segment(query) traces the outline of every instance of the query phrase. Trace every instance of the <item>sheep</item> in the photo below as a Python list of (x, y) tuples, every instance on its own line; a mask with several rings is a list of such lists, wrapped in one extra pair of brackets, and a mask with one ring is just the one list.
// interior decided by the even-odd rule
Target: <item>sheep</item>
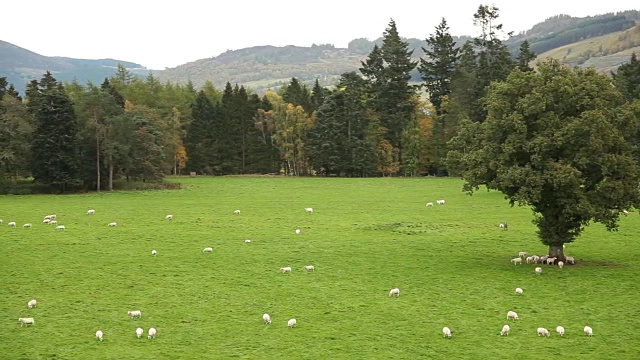
[(622, 214), (625, 216), (628, 216), (629, 214), (630, 213), (626, 210), (622, 210)]
[(34, 299), (33, 299), (29, 301), (27, 305), (28, 307), (29, 308), (33, 308), (37, 306), (37, 301)]
[(167, 220), (171, 220), (173, 219), (173, 215), (169, 214), (170, 215), (166, 215), (165, 218)]
[(153, 255), (151, 256), (156, 256), (157, 255), (157, 251), (155, 250), (156, 249), (152, 250), (151, 254)]
[(140, 310), (131, 310), (127, 312), (131, 319), (132, 318), (141, 318), (142, 314)]
[(3, 224), (3, 219), (0, 219), (0, 224)]
[(288, 267), (281, 267), (280, 270), (282, 273), (291, 273), (292, 269), (289, 265)]
[(250, 243), (253, 241), (249, 239), (247, 239), (243, 241), (246, 243)]
[(45, 224), (50, 224), (50, 220), (51, 221), (49, 218), (45, 218), (42, 223)]
[(48, 220), (46, 219), (51, 220), (51, 215), (48, 215), (44, 217), (44, 220)]
[(304, 210), (308, 213), (313, 213), (313, 208), (305, 208)]
[(505, 224), (504, 223), (500, 223), (499, 226), (499, 228), (505, 228)]
[(56, 214), (53, 214), (49, 215), (49, 216), (51, 220), (55, 220), (57, 217), (57, 215)]
[(522, 258), (523, 259), (528, 255), (527, 252), (521, 251), (520, 253), (519, 251), (518, 257)]
[(502, 329), (500, 335), (502, 336), (506, 336), (504, 335), (508, 336), (510, 330), (510, 326), (508, 325), (504, 325)]
[(271, 324), (272, 322), (270, 315), (268, 313), (264, 313), (266, 314), (263, 314), (262, 318), (265, 324)]
[(560, 336), (564, 336), (565, 332), (565, 330), (563, 326), (557, 326), (556, 329), (556, 331)]
[(35, 324), (35, 322), (34, 318), (19, 318), (18, 321), (20, 322), (21, 326), (21, 327)]
[(436, 203), (439, 205), (443, 205), (445, 204), (445, 200), (436, 200)]
[(550, 336), (550, 332), (545, 328), (537, 328), (537, 332), (538, 336), (544, 336), (548, 337)]
[(522, 258), (518, 257), (516, 258), (511, 259), (511, 261), (514, 265), (518, 264), (522, 264)]
[(540, 275), (542, 272), (542, 268), (540, 267), (536, 267), (534, 271), (535, 271), (535, 274)]
[(508, 311), (507, 316), (507, 320), (511, 319), (515, 320), (519, 320), (518, 314), (516, 312), (512, 311)]
[(545, 261), (551, 256), (547, 255), (542, 255), (544, 256), (540, 257), (541, 262), (543, 263), (547, 262)]
[(532, 262), (534, 263), (538, 263), (538, 262), (540, 258), (539, 256), (535, 255), (533, 255), (532, 258)]
[(590, 326), (586, 326), (585, 325), (584, 330), (585, 335), (589, 336), (589, 337), (593, 336), (593, 331), (591, 327)]
[(433, 202), (427, 202), (426, 205), (427, 207), (431, 206), (432, 208), (434, 206)]
[(564, 262), (561, 261), (560, 260), (557, 264), (560, 269), (562, 269), (564, 265)]
[(52, 225), (57, 225), (57, 221), (55, 220), (49, 220), (51, 221), (47, 224)]
[(534, 259), (533, 256), (530, 256), (526, 258), (526, 263), (528, 264), (534, 261), (532, 260)]
[(95, 214), (95, 210), (93, 209), (91, 209), (87, 211), (87, 215), (93, 215)]
[(59, 230), (64, 230), (67, 228), (63, 225), (59, 225), (54, 229)]
[(207, 247), (203, 249), (203, 252), (206, 253), (212, 253), (213, 250), (212, 247)]
[(236, 210), (235, 209), (234, 214), (239, 215), (240, 214), (240, 210)]
[(144, 332), (143, 328), (138, 327), (136, 330), (136, 334), (137, 338), (141, 338), (141, 336), (142, 336)]
[(148, 339), (154, 339), (157, 333), (156, 329), (152, 327), (148, 331)]
[(99, 341), (103, 341), (104, 334), (103, 333), (101, 330), (97, 330), (99, 331), (96, 331), (96, 337)]
[(312, 265), (306, 265), (308, 266), (304, 266), (304, 269), (309, 272), (309, 271), (314, 272), (315, 270), (314, 266)]
[(301, 230), (300, 229), (296, 229), (295, 232), (296, 234), (300, 234), (301, 232)]
[(9, 222), (8, 225), (8, 227), (15, 227), (17, 226), (16, 223), (17, 222)]
[(32, 224), (30, 223), (25, 223), (23, 226), (23, 228), (32, 228)]
[(515, 292), (518, 295), (522, 295), (523, 293), (523, 289), (521, 288), (517, 288), (516, 287)]
[(117, 226), (117, 222), (112, 222), (108, 224), (108, 227), (115, 227)]
[(291, 318), (293, 319), (288, 320), (288, 328), (292, 328), (296, 326), (297, 324), (297, 320), (295, 318)]
[(395, 295), (397, 297), (399, 297), (400, 293), (400, 292), (399, 288), (394, 288), (389, 291), (389, 297), (391, 297)]
[(443, 327), (442, 331), (444, 335), (444, 337), (446, 337), (451, 338), (452, 336), (450, 328), (446, 327)]
[(558, 259), (555, 257), (550, 257), (546, 259), (546, 264), (549, 265), (554, 265), (556, 260)]
[(573, 265), (575, 264), (575, 260), (574, 257), (570, 256), (566, 256), (565, 259), (568, 264), (572, 264)]

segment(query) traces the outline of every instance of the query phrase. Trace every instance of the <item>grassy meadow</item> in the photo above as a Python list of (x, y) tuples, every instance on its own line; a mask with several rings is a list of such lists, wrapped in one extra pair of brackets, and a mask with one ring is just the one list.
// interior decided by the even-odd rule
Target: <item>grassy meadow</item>
[[(537, 239), (530, 209), (510, 206), (500, 193), (481, 191), (470, 197), (462, 192), (460, 179), (415, 179), (393, 178), (359, 179), (221, 177), (173, 179), (185, 185), (179, 190), (68, 195), (0, 196), (0, 314), (0, 359), (535, 359), (561, 357), (565, 359), (638, 359), (640, 352), (640, 242), (640, 217), (636, 211), (621, 219), (619, 232), (607, 233), (602, 225), (591, 225), (576, 242), (567, 245), (566, 253), (575, 257), (578, 264), (561, 269), (544, 265), (542, 275), (536, 276), (532, 264), (513, 265), (509, 261), (521, 251), (542, 255), (546, 249)], [(45, 215), (55, 213), (65, 231), (40, 223)], [(35, 317), (34, 326), (20, 327), (18, 317)], [(128, 319), (127, 310), (141, 309), (142, 319)], [(538, 326), (551, 330), (550, 339), (536, 336)], [(446, 206), (425, 207), (425, 202), (446, 199)], [(498, 336), (504, 323), (512, 325), (509, 337)], [(518, 312), (520, 321), (505, 320), (509, 309)], [(145, 338), (149, 327), (159, 330), (155, 341)], [(582, 335), (585, 324), (595, 329), (592, 339)], [(443, 338), (442, 326), (451, 327), (453, 338)], [(564, 338), (554, 333), (557, 324), (567, 329)], [(400, 298), (389, 298), (388, 291), (400, 287)], [(261, 314), (270, 313), (273, 323), (265, 326)], [(98, 328), (106, 334), (103, 343), (94, 338)], [(145, 337), (137, 340), (134, 329), (144, 327)], [(279, 272), (281, 266), (293, 266), (291, 275)], [(287, 329), (290, 317), (298, 320), (297, 328)], [(39, 300), (35, 309), (26, 308), (31, 298)], [(507, 220), (509, 231), (499, 230), (498, 223)], [(304, 272), (304, 265), (315, 265), (315, 273)], [(516, 286), (525, 289), (522, 297), (514, 294)], [(18, 228), (8, 228), (8, 221), (17, 221)], [(313, 207), (314, 214), (305, 214), (304, 207)], [(202, 253), (204, 247), (213, 247), (213, 253)], [(96, 215), (86, 215), (87, 209), (96, 209)], [(31, 229), (22, 228), (23, 223), (34, 223)], [(173, 221), (163, 219), (173, 213)], [(106, 227), (115, 220), (117, 227)]]

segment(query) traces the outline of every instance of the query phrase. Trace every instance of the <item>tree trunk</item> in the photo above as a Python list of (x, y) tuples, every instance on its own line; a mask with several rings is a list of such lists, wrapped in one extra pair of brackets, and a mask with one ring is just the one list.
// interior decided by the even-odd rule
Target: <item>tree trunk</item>
[(110, 160), (109, 167), (109, 172), (108, 187), (109, 191), (113, 191), (113, 165), (111, 161)]
[(100, 157), (99, 136), (96, 135), (96, 163), (97, 179), (97, 183), (96, 188), (97, 192), (100, 192), (101, 188), (100, 164)]
[(549, 245), (549, 257), (553, 257), (557, 258), (556, 263), (556, 265), (558, 261), (566, 261), (563, 251), (563, 245)]

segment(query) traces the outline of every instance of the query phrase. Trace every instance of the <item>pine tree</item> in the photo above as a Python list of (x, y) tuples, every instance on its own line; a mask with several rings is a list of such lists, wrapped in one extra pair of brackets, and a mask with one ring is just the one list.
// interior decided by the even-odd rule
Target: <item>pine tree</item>
[(640, 61), (638, 60), (635, 52), (633, 52), (631, 56), (630, 61), (618, 67), (617, 72), (613, 73), (614, 82), (616, 86), (625, 96), (629, 100), (640, 99)]
[(529, 42), (526, 39), (520, 46), (518, 54), (516, 60), (516, 67), (522, 71), (533, 71), (533, 68), (529, 65), (532, 61), (536, 59), (536, 54), (530, 50)]
[(311, 114), (313, 110), (312, 107), (311, 95), (306, 85), (300, 83), (298, 79), (294, 77), (291, 80), (289, 84), (284, 86), (282, 90), (282, 94), (283, 100), (287, 103), (292, 104), (296, 106), (302, 106), (307, 114)]
[(323, 104), (324, 100), (328, 94), (328, 91), (324, 88), (320, 86), (318, 79), (316, 79), (315, 82), (314, 86), (311, 93), (311, 110), (312, 112), (318, 110), (322, 104)]
[(199, 91), (192, 107), (192, 120), (188, 127), (184, 143), (187, 153), (187, 171), (203, 174), (210, 174), (214, 173), (214, 167), (216, 163), (218, 148), (214, 132), (215, 110), (214, 105), (204, 91)]

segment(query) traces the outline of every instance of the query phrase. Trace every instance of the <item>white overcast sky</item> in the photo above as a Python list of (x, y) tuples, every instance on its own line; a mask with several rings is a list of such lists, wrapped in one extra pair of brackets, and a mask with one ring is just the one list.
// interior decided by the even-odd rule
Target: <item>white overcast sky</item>
[(221, 1), (205, 0), (116, 0), (102, 1), (80, 0), (12, 0), (0, 4), (0, 39), (45, 56), (59, 56), (88, 59), (111, 58), (139, 63), (151, 69), (162, 69), (205, 58), (214, 57), (225, 51), (260, 45), (284, 46), (289, 45), (333, 44), (337, 47), (346, 47), (348, 42), (356, 38), (366, 38), (373, 40), (381, 36), (392, 17), (402, 37), (426, 39), (443, 17), (447, 20), (452, 35), (475, 35), (473, 15), (480, 4), (496, 5), (500, 10), (499, 22), (503, 24), (506, 31), (525, 31), (549, 17), (560, 14), (582, 17), (627, 10), (640, 10), (640, 3), (636, 0), (581, 1), (541, 0), (530, 2), (499, 0), (488, 2), (473, 0), (317, 0), (313, 1), (273, 0), (225, 0)]

